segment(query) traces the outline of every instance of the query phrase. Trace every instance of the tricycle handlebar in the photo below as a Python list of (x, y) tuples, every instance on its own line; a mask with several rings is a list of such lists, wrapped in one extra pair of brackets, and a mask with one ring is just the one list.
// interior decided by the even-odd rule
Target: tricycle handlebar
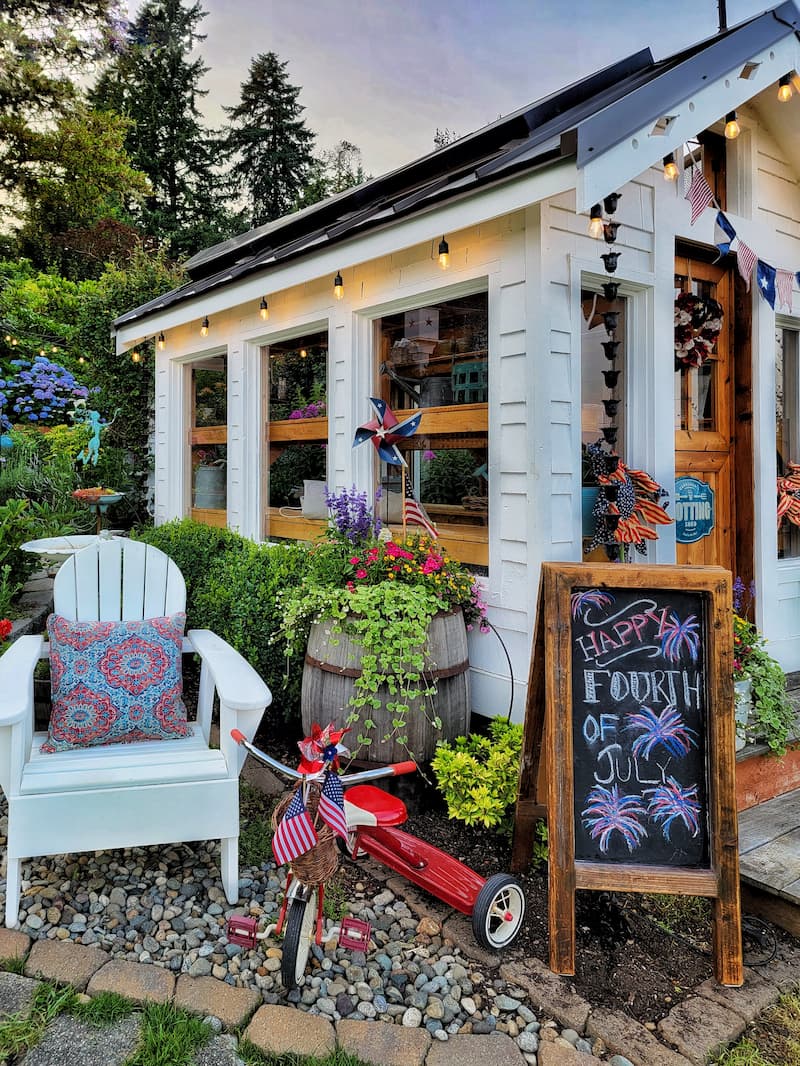
[[(385, 777), (415, 772), (418, 768), (415, 762), (409, 760), (401, 763), (391, 764), (378, 768), (341, 776), (340, 780), (345, 786)], [(295, 769), (289, 767), (272, 757), (248, 741), (242, 732), (234, 728), (231, 732), (231, 737), (239, 744), (245, 747), (248, 752), (274, 770), (293, 780), (302, 780), (306, 775)]]

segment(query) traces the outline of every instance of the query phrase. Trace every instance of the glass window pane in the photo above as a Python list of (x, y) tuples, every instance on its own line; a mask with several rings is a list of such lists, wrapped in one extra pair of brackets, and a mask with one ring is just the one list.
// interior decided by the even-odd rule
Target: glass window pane
[[(800, 333), (792, 329), (777, 329), (775, 350), (776, 370), (776, 395), (775, 400), (776, 422), (776, 455), (778, 477), (788, 473), (788, 463), (800, 463), (800, 438), (798, 422), (800, 417), (800, 394), (798, 390), (800, 369), (798, 365)], [(785, 518), (778, 529), (778, 558), (800, 558), (800, 528)]]
[(378, 324), (379, 335), (380, 373), (389, 405), (394, 409), (445, 407), (488, 402), (488, 296), (485, 292), (383, 317)]
[[(705, 431), (712, 432), (717, 431), (716, 394), (716, 378), (718, 369), (716, 346), (705, 362), (698, 368), (682, 365), (675, 370), (675, 429), (692, 432)], [(683, 275), (675, 275), (675, 298), (682, 292), (689, 292), (708, 299), (716, 299), (716, 285), (710, 281), (692, 279)]]
[(269, 421), (318, 417), (326, 415), (328, 334), (325, 331), (269, 346)]
[(192, 507), (200, 509), (226, 510), (226, 488), (227, 446), (223, 444), (192, 445), (191, 453), (192, 471)]
[(200, 361), (192, 366), (193, 407), (194, 411), (193, 424), (195, 428), (202, 428), (227, 425), (227, 383), (226, 356), (220, 356)]
[(300, 508), (304, 517), (314, 517), (307, 513), (312, 500), (304, 501), (305, 491), (305, 481), (309, 480), (326, 482), (327, 450), (325, 444), (294, 444), (290, 443), (281, 448), (269, 466), (269, 506), (277, 508), (286, 507)]

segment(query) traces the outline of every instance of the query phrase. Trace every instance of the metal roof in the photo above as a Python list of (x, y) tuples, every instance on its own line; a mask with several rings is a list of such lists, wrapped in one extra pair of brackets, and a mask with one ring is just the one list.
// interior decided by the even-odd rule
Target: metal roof
[(574, 157), (579, 168), (626, 138), (630, 132), (662, 116), (698, 84), (708, 84), (783, 37), (800, 29), (800, 12), (792, 0), (656, 63), (646, 48), (411, 163), (309, 207), (201, 251), (186, 263), (190, 282), (115, 319), (117, 328), (257, 272), (268, 273), (271, 267), (427, 209), (431, 205), (549, 165), (558, 160)]

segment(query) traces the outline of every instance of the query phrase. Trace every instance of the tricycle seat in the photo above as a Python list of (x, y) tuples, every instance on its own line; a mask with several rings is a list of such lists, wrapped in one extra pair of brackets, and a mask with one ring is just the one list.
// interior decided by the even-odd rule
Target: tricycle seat
[(405, 805), (400, 799), (373, 785), (363, 784), (349, 788), (345, 793), (345, 808), (348, 825), (352, 827), (363, 825), (395, 826), (403, 824), (407, 819), (407, 811)]

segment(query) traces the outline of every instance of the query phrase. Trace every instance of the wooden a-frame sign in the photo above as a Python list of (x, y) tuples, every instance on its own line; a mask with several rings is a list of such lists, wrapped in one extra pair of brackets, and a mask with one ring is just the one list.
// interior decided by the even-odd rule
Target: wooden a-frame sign
[(716, 980), (725, 986), (743, 984), (735, 776), (730, 573), (722, 568), (544, 563), (542, 570), (529, 681), (512, 865), (517, 873), (530, 865), (535, 821), (546, 812), (548, 824), (550, 968), (563, 975), (575, 974), (575, 890), (587, 890), (698, 895), (713, 900), (713, 961)]

